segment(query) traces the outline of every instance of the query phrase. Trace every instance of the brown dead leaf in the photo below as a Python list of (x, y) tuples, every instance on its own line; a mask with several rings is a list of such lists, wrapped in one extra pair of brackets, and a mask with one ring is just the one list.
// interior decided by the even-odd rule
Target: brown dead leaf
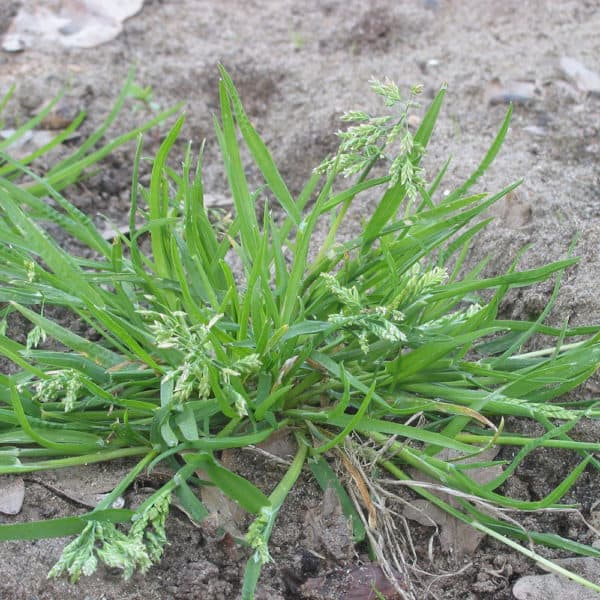
[[(90, 464), (84, 468), (74, 467), (49, 471), (39, 476), (28, 475), (27, 480), (41, 485), (58, 496), (83, 506), (95, 508), (100, 501), (118, 485), (131, 469), (131, 464), (115, 462), (109, 466), (102, 464)], [(117, 500), (117, 506), (123, 502), (122, 498)]]
[(518, 229), (526, 226), (530, 224), (533, 218), (533, 205), (529, 198), (528, 193), (523, 189), (518, 189), (510, 192), (496, 204), (492, 210), (493, 214), (500, 217), (503, 225), (511, 229)]
[[(388, 600), (399, 600), (401, 596), (392, 582), (388, 580), (380, 566), (374, 564), (355, 566), (350, 568), (334, 570), (321, 577), (309, 578), (300, 588), (301, 597), (307, 600), (377, 600), (381, 599)], [(400, 574), (395, 574), (396, 583), (401, 589), (403, 584)]]
[(265, 440), (256, 446), (266, 452), (282, 459), (292, 460), (297, 451), (297, 442), (290, 428), (283, 428), (276, 431)]
[(13, 20), (3, 39), (2, 48), (8, 52), (35, 46), (42, 41), (55, 41), (67, 47), (91, 48), (107, 42), (115, 38), (122, 30), (123, 21), (139, 12), (143, 5), (143, 0), (63, 0), (59, 3), (46, 1), (30, 5), (23, 5)]
[[(238, 504), (223, 493), (218, 487), (211, 485), (203, 485), (201, 488), (201, 501), (209, 512), (209, 515), (202, 521), (201, 526), (210, 536), (216, 536), (220, 529), (235, 538), (239, 538), (243, 537), (242, 531), (246, 515), (245, 511)], [(198, 470), (196, 472), (199, 477), (204, 480), (209, 481), (210, 479), (204, 471)]]
[(0, 513), (11, 515), (17, 515), (21, 510), (24, 499), (25, 487), (23, 479), (19, 477), (3, 476), (0, 479)]
[[(429, 527), (437, 526), (440, 530), (440, 543), (443, 551), (453, 556), (458, 560), (473, 553), (485, 535), (479, 532), (469, 525), (455, 518), (436, 506), (425, 500), (416, 500), (404, 509), (403, 514), (407, 518)], [(466, 471), (469, 477), (480, 484), (485, 484), (491, 481), (503, 472), (500, 466), (477, 468)], [(499, 450), (491, 448), (475, 456), (461, 461), (461, 464), (493, 460)], [(453, 506), (458, 505), (451, 495), (442, 492), (432, 491), (441, 499)], [(443, 460), (449, 460), (457, 455), (447, 448), (437, 456)], [(421, 474), (412, 472), (413, 478), (417, 481), (433, 483), (432, 479)]]
[(323, 500), (320, 506), (306, 511), (304, 519), (306, 542), (309, 549), (319, 555), (323, 555), (327, 558), (339, 563), (350, 558), (354, 547), (351, 528), (343, 513), (339, 498), (334, 488), (328, 487), (324, 494)]

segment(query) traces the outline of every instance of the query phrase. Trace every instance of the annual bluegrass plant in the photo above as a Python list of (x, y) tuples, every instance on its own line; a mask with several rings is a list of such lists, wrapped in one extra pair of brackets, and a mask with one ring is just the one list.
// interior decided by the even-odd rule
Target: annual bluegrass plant
[[(419, 90), (414, 88), (406, 101), (390, 81), (371, 84), (394, 114), (378, 118), (361, 112), (349, 113), (338, 154), (320, 166), (297, 198), (290, 193), (269, 152), (246, 115), (234, 84), (221, 68), (219, 120), (214, 120), (235, 211), (229, 224), (213, 224), (203, 200), (202, 157), (195, 161), (188, 146), (181, 173), (168, 166), (168, 158), (184, 124), (181, 117), (165, 138), (153, 162), (149, 187), (138, 182), (141, 140), (133, 170), (129, 230), (108, 243), (91, 221), (56, 191), (54, 180), (37, 179), (33, 189), (8, 178), (0, 179), (0, 293), (4, 318), (17, 311), (34, 326), (25, 345), (10, 338), (10, 330), (0, 335), (0, 352), (20, 368), (14, 375), (0, 375), (0, 473), (21, 473), (138, 456), (130, 474), (93, 510), (83, 516), (0, 526), (0, 540), (77, 534), (50, 573), (54, 576), (66, 571), (73, 581), (94, 571), (98, 561), (122, 568), (126, 577), (159, 561), (166, 541), (165, 522), (173, 493), (192, 518), (200, 522), (208, 512), (198, 498), (199, 473), (254, 516), (244, 541), (251, 549), (243, 585), (243, 597), (252, 599), (262, 565), (269, 560), (268, 541), (281, 506), (306, 464), (323, 487), (334, 486), (358, 541), (366, 536), (376, 547), (377, 519), (364, 477), (353, 465), (365, 460), (466, 523), (559, 572), (565, 571), (538, 555), (534, 545), (544, 545), (583, 555), (600, 556), (600, 550), (552, 534), (525, 530), (506, 511), (554, 510), (585, 469), (600, 466), (593, 456), (600, 444), (574, 441), (568, 433), (581, 420), (599, 417), (594, 401), (569, 404), (560, 398), (594, 373), (600, 359), (599, 328), (555, 328), (543, 324), (559, 289), (561, 274), (577, 260), (570, 258), (521, 272), (516, 261), (504, 275), (482, 277), (484, 262), (467, 271), (463, 264), (472, 239), (490, 220), (477, 218), (518, 184), (491, 195), (469, 192), (497, 155), (509, 126), (510, 110), (481, 165), (465, 182), (445, 196), (438, 190), (448, 164), (428, 184), (420, 165), (442, 104), (444, 89), (437, 94), (413, 137), (406, 121)], [(221, 450), (258, 444), (284, 428), (295, 436), (298, 448), (282, 479), (268, 495), (218, 462)], [(540, 501), (526, 502), (502, 495), (501, 486), (535, 448), (570, 448), (581, 460), (556, 489)], [(548, 306), (535, 322), (504, 320), (497, 314), (508, 290), (553, 278), (557, 281)], [(112, 508), (113, 503), (141, 473), (162, 463), (174, 476), (135, 510)], [(341, 242), (337, 232), (352, 201), (366, 191), (381, 197), (357, 238)], [(470, 476), (471, 460), (490, 447), (510, 445), (519, 450), (510, 464), (487, 460), (477, 466), (504, 465), (503, 473), (484, 485)], [(68, 308), (99, 335), (99, 342), (85, 339), (47, 315), (55, 306)], [(352, 503), (328, 459), (336, 448), (359, 490), (357, 505)], [(93, 251), (93, 259), (71, 255), (47, 232), (48, 222)], [(536, 420), (546, 432), (537, 438), (505, 431), (505, 416)], [(265, 181), (257, 191), (248, 186), (240, 145), (242, 140)], [(529, 352), (522, 349), (532, 336), (541, 334), (556, 340), (549, 348)], [(331, 224), (322, 244), (315, 239), (315, 228), (322, 218)], [(369, 176), (374, 164), (388, 160), (388, 175)], [(53, 339), (64, 351), (38, 348), (41, 338)], [(418, 471), (437, 483), (426, 485), (411, 477)], [(53, 197), (55, 206), (41, 202), (36, 189)], [(435, 494), (437, 488), (454, 495), (452, 504)], [(344, 184), (339, 175), (356, 176), (355, 182)], [(142, 238), (149, 237), (150, 251), (141, 250)], [(259, 199), (265, 207), (260, 218), (255, 206)], [(599, 587), (567, 574), (594, 589)]]

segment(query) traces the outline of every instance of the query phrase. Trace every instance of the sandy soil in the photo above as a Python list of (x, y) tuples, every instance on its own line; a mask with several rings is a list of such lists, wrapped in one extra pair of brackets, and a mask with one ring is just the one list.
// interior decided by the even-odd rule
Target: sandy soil
[[(65, 84), (71, 105), (87, 109), (86, 131), (105, 116), (131, 64), (136, 66), (140, 85), (153, 87), (153, 101), (163, 108), (184, 100), (187, 119), (184, 136), (197, 144), (207, 138), (206, 189), (215, 195), (227, 194), (218, 160), (210, 116), (217, 110), (217, 62), (222, 62), (232, 74), (249, 113), (271, 149), (292, 190), (299, 190), (312, 168), (334, 147), (339, 115), (346, 109), (375, 107), (367, 85), (370, 76), (389, 76), (403, 86), (423, 82), (427, 99), (445, 82), (449, 85), (446, 103), (426, 164), (432, 170), (451, 154), (454, 158), (446, 184), (448, 188), (467, 176), (483, 155), (504, 115), (506, 104), (490, 103), (495, 77), (510, 91), (516, 79), (531, 82), (528, 101), (517, 104), (506, 146), (481, 186), (493, 191), (519, 178), (525, 180), (517, 192), (494, 210), (499, 219), (476, 241), (470, 260), (494, 253), (493, 269), (503, 269), (524, 244), (534, 244), (522, 261), (523, 266), (539, 265), (564, 255), (575, 234), (580, 236), (576, 251), (582, 262), (568, 273), (551, 321), (570, 324), (597, 323), (600, 306), (598, 241), (600, 237), (600, 98), (581, 90), (560, 71), (560, 57), (571, 56), (595, 71), (600, 71), (600, 1), (541, 1), (420, 0), (361, 2), (354, 0), (257, 1), (147, 0), (143, 11), (125, 23), (124, 32), (110, 43), (90, 50), (72, 50), (51, 43), (20, 53), (0, 53), (0, 93), (17, 83), (16, 100), (8, 106), (6, 127), (20, 121)], [(244, 552), (192, 525), (175, 510), (169, 522), (170, 543), (162, 564), (124, 584), (118, 573), (102, 571), (72, 587), (65, 581), (46, 581), (46, 573), (59, 556), (64, 540), (0, 544), (0, 599), (233, 599), (239, 595)], [(415, 525), (414, 534), (421, 567), (441, 577), (422, 581), (434, 584), (421, 597), (508, 600), (516, 577), (537, 571), (535, 566), (488, 540), (458, 565), (434, 543), (434, 563), (427, 561), (428, 531)], [(322, 507), (319, 490), (307, 474), (292, 494), (272, 537), (274, 563), (265, 570), (259, 597), (272, 599), (306, 597), (290, 582), (325, 572), (332, 565), (307, 558), (306, 514)], [(101, 173), (69, 192), (72, 200), (93, 215), (107, 214), (115, 221), (125, 222), (133, 148), (126, 148), (104, 163)], [(573, 465), (560, 454), (537, 453), (512, 480), (513, 492), (527, 498), (541, 498)], [(46, 518), (85, 510), (77, 503), (32, 478), (28, 479), (24, 508), (17, 520)], [(503, 309), (509, 316), (526, 318), (536, 312), (551, 290), (549, 286), (515, 295)], [(528, 516), (528, 525), (586, 540), (587, 530), (569, 516)], [(589, 507), (600, 492), (599, 474), (589, 472), (568, 497)], [(121, 116), (118, 133), (149, 116), (148, 110), (132, 100)], [(6, 28), (20, 2), (8, 1), (0, 5), (0, 31)], [(253, 474), (277, 470), (253, 456), (239, 460)], [(111, 482), (111, 468), (106, 466), (93, 476)], [(155, 150), (159, 134), (148, 135), (146, 152)], [(598, 440), (598, 427), (587, 428), (580, 435)], [(145, 482), (131, 492), (130, 502), (153, 482)], [(361, 220), (357, 210), (349, 217), (356, 228)], [(266, 474), (259, 482), (267, 489), (273, 483)], [(83, 488), (90, 474), (78, 473)]]

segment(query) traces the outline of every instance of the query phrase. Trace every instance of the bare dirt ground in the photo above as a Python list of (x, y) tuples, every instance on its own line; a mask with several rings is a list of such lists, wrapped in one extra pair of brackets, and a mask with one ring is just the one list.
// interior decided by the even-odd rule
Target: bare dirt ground
[[(208, 192), (226, 196), (226, 184), (219, 166), (211, 118), (217, 110), (218, 61), (231, 72), (253, 121), (266, 140), (291, 188), (298, 191), (314, 166), (335, 148), (339, 116), (346, 109), (375, 107), (367, 82), (371, 76), (392, 78), (404, 87), (423, 82), (428, 99), (447, 81), (448, 95), (427, 162), (433, 172), (451, 153), (454, 157), (445, 186), (449, 187), (471, 173), (492, 140), (505, 112), (501, 89), (518, 101), (505, 148), (481, 185), (492, 192), (517, 179), (525, 180), (517, 192), (493, 211), (499, 217), (475, 243), (471, 260), (493, 253), (492, 269), (502, 270), (525, 244), (534, 244), (522, 261), (523, 266), (539, 265), (564, 255), (577, 233), (580, 264), (569, 272), (551, 319), (554, 323), (597, 324), (600, 311), (600, 160), (600, 96), (583, 91), (560, 70), (561, 57), (571, 56), (595, 71), (600, 71), (600, 1), (543, 1), (417, 0), (362, 2), (354, 0), (255, 1), (147, 0), (141, 13), (125, 22), (123, 33), (109, 43), (93, 49), (66, 49), (53, 42), (19, 53), (0, 52), (0, 95), (16, 82), (16, 99), (8, 106), (6, 126), (21, 122), (60, 88), (68, 85), (68, 101), (89, 111), (84, 130), (90, 131), (107, 113), (131, 65), (137, 66), (137, 83), (154, 89), (153, 101), (163, 108), (184, 100), (187, 121), (183, 138), (198, 143), (207, 138), (205, 181)], [(244, 551), (194, 526), (175, 510), (169, 520), (169, 545), (161, 564), (125, 583), (119, 574), (102, 570), (73, 587), (64, 580), (46, 581), (46, 574), (59, 556), (65, 540), (0, 544), (0, 600), (232, 599), (239, 597)], [(419, 566), (435, 576), (423, 578), (422, 598), (509, 599), (518, 576), (539, 572), (535, 565), (486, 539), (473, 554), (459, 561), (444, 553), (434, 538), (430, 562), (427, 547), (431, 529), (413, 526)], [(293, 582), (325, 573), (332, 564), (311, 558), (310, 551), (325, 553), (307, 533), (306, 514), (323, 512), (321, 493), (307, 472), (288, 500), (271, 540), (274, 562), (263, 571), (260, 599), (329, 598), (333, 595), (308, 595)], [(105, 214), (118, 223), (126, 221), (132, 146), (104, 162), (100, 173), (68, 192), (69, 198), (92, 215)], [(535, 453), (513, 479), (511, 491), (523, 498), (538, 499), (548, 492), (573, 466), (558, 453)], [(55, 491), (61, 486), (52, 476), (28, 478), (23, 512), (12, 520), (35, 520), (86, 510), (77, 501)], [(591, 543), (588, 529), (568, 515), (529, 515), (528, 526), (554, 532)], [(528, 318), (538, 312), (551, 291), (548, 287), (516, 294), (503, 310), (512, 317)], [(242, 456), (239, 467), (266, 489), (273, 485), (278, 468), (253, 455)], [(599, 474), (590, 470), (566, 498), (588, 510), (600, 493)], [(149, 109), (131, 100), (119, 120), (119, 133), (149, 117)], [(72, 473), (83, 489), (113, 478), (116, 467), (106, 466), (92, 472)], [(0, 32), (6, 28), (20, 1), (0, 3)], [(152, 482), (140, 482), (126, 500), (132, 503)], [(582, 439), (598, 439), (600, 432), (597, 426), (581, 430)], [(156, 149), (159, 134), (147, 136), (146, 154)], [(360, 213), (353, 212), (353, 226), (360, 227)], [(596, 393), (591, 382), (582, 394)], [(355, 560), (350, 547), (346, 565)]]

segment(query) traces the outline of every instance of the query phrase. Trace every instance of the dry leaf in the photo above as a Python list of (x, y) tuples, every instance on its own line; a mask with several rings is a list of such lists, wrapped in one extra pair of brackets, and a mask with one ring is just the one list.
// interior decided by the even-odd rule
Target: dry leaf
[(122, 30), (123, 21), (139, 12), (143, 5), (143, 0), (62, 0), (62, 2), (36, 2), (32, 6), (24, 5), (17, 13), (3, 39), (2, 48), (8, 52), (34, 46), (41, 41), (56, 41), (67, 47), (91, 48), (107, 42), (115, 38)]
[(0, 513), (11, 515), (17, 515), (21, 510), (24, 499), (25, 487), (23, 479), (19, 477), (3, 476), (0, 479)]
[(265, 440), (256, 446), (266, 452), (284, 460), (292, 460), (297, 451), (297, 442), (291, 429), (285, 427), (275, 431)]
[[(302, 598), (306, 600), (399, 600), (401, 597), (392, 582), (388, 580), (379, 566), (375, 564), (367, 565), (335, 570), (321, 577), (309, 578), (299, 589)], [(403, 588), (400, 574), (395, 574), (397, 585)]]
[[(453, 556), (458, 560), (473, 553), (485, 535), (479, 532), (469, 525), (455, 518), (436, 506), (425, 500), (415, 500), (402, 512), (406, 518), (416, 521), (425, 526), (438, 526), (440, 530), (440, 541), (443, 551)], [(470, 469), (466, 472), (469, 477), (482, 485), (491, 481), (502, 473), (500, 465), (491, 467)], [(498, 451), (496, 448), (491, 448), (475, 456), (461, 461), (461, 464), (490, 461), (495, 457)], [(456, 502), (450, 494), (432, 491), (443, 500), (453, 506), (457, 506)], [(457, 454), (450, 450), (445, 450), (437, 456), (443, 460), (451, 460)], [(412, 473), (414, 480), (433, 483), (433, 480), (419, 473)]]
[(522, 188), (510, 192), (496, 204), (492, 210), (493, 214), (501, 217), (503, 225), (511, 229), (517, 229), (529, 225), (533, 217), (533, 206), (529, 199), (529, 194)]
[[(219, 530), (223, 530), (235, 538), (239, 538), (243, 537), (242, 531), (246, 518), (246, 514), (239, 504), (224, 494), (218, 487), (211, 485), (203, 485), (201, 488), (201, 500), (205, 507), (209, 511), (209, 515), (201, 522), (201, 526), (209, 535), (214, 536), (219, 534)], [(208, 481), (211, 480), (204, 471), (198, 470), (195, 473), (202, 479)]]
[(319, 507), (306, 510), (304, 519), (306, 542), (308, 548), (312, 551), (336, 562), (341, 562), (350, 558), (354, 547), (350, 525), (344, 515), (338, 495), (334, 488), (328, 487), (324, 494), (323, 501)]
[[(83, 468), (77, 467), (61, 469), (46, 472), (41, 476), (37, 477), (29, 476), (27, 481), (33, 481), (45, 487), (52, 492), (59, 496), (86, 507), (95, 508), (100, 501), (117, 486), (130, 470), (131, 466), (125, 462), (121, 463), (115, 462), (109, 466), (102, 464), (91, 464)], [(115, 507), (122, 505), (123, 499), (117, 499)]]

